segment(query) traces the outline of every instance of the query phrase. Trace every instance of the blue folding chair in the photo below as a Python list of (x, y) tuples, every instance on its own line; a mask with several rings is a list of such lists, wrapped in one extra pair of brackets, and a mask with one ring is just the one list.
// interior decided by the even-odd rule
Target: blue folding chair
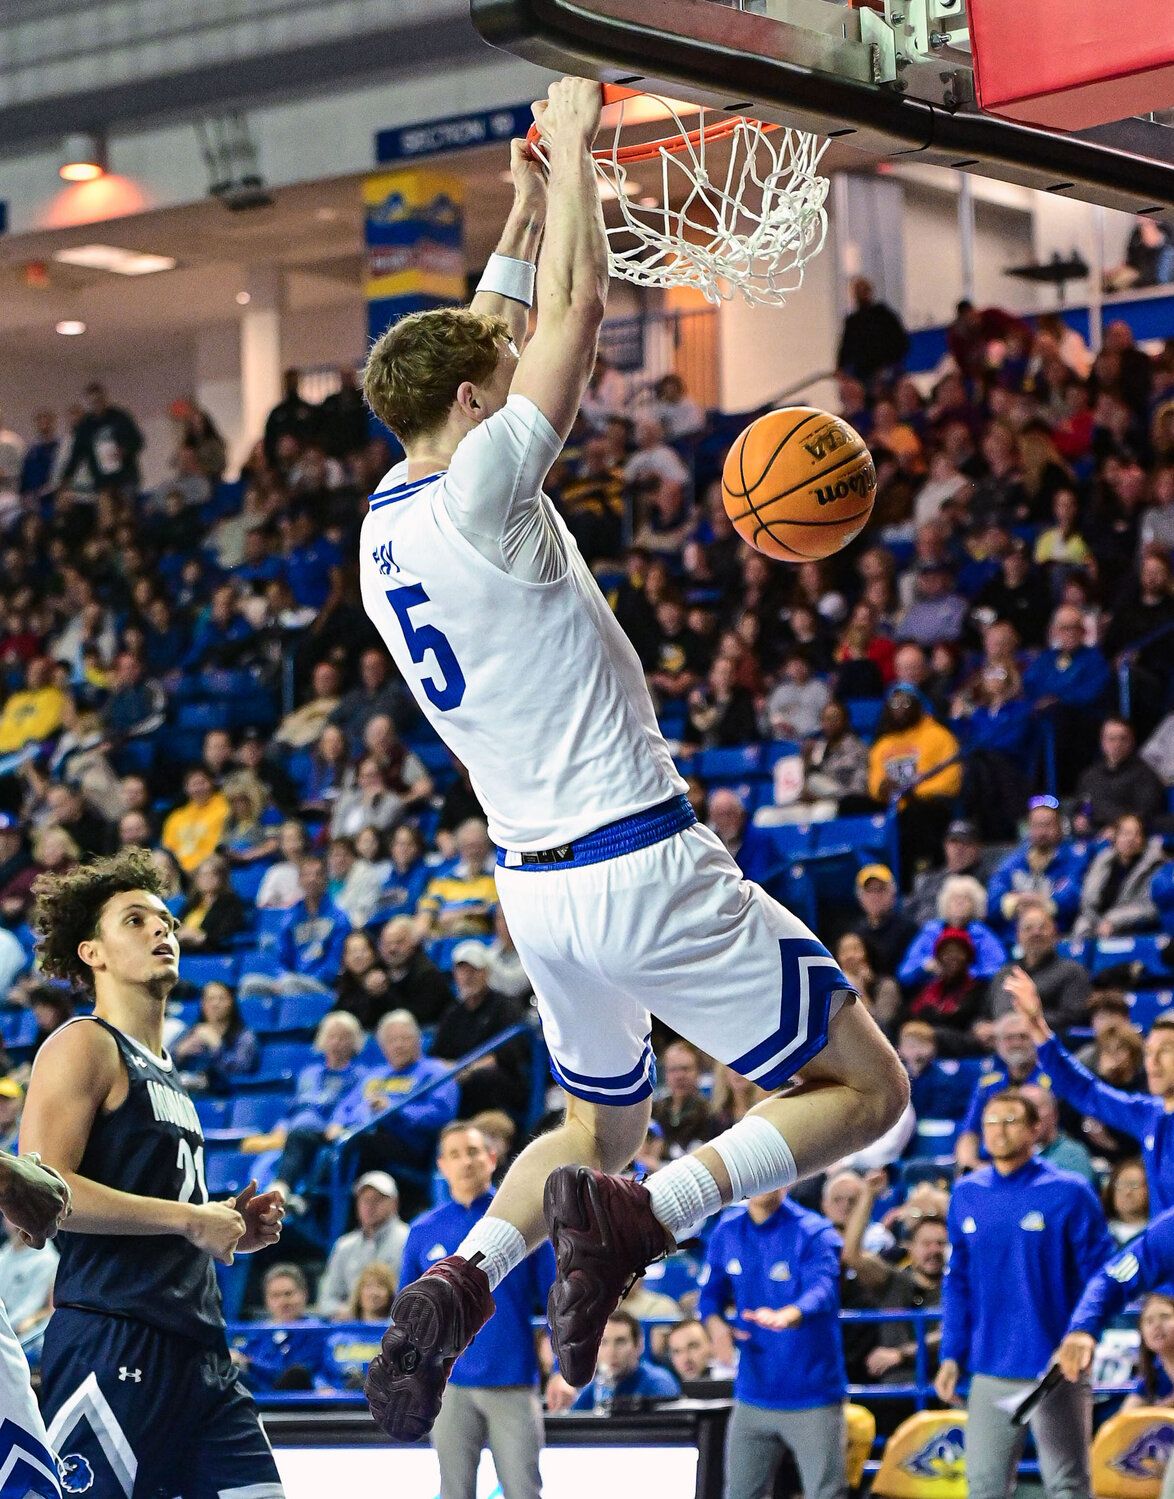
[(262, 1044), (260, 1066), (256, 1074), (240, 1079), (241, 1084), (268, 1082), (293, 1083), (304, 1067), (314, 1060), (315, 1054), (311, 1045), (300, 1042), (273, 1041)]
[(213, 1200), (238, 1193), (251, 1179), (252, 1158), (238, 1151), (220, 1150), (209, 1152), (205, 1158), (205, 1179), (209, 1198)]
[(726, 783), (747, 778), (757, 778), (763, 767), (762, 744), (754, 743), (742, 746), (701, 750), (695, 758), (694, 767), (697, 774), (707, 784), (714, 782)]
[(333, 1008), (334, 1002), (333, 994), (322, 995), (306, 994), (289, 996), (282, 999), (279, 1006), (277, 1028), (281, 1033), (296, 1032), (314, 1033), (324, 1016)]
[(201, 988), (208, 983), (221, 983), (233, 988), (237, 978), (237, 959), (235, 955), (203, 955), (180, 953), (179, 972), (181, 979)]
[(245, 1095), (231, 1099), (231, 1128), (256, 1133), (268, 1133), (288, 1114), (289, 1099), (279, 1095)]
[(1166, 970), (1163, 954), (1168, 938), (1155, 936), (1106, 937), (1098, 940), (1092, 964), (1093, 976), (1122, 963), (1141, 962), (1147, 970)]
[(1147, 1035), (1158, 1016), (1174, 1009), (1174, 990), (1141, 990), (1126, 996), (1130, 1005), (1130, 1020), (1142, 1033)]
[(266, 861), (257, 862), (233, 868), (230, 873), (230, 884), (235, 893), (248, 905), (254, 904), (262, 882), (272, 863)]
[(242, 1019), (247, 1027), (259, 1036), (274, 1035), (281, 1030), (279, 1019), (279, 1004), (276, 998), (262, 995), (242, 997), (238, 1002)]
[(224, 1098), (202, 1097), (194, 1100), (197, 1115), (204, 1131), (226, 1128), (232, 1100)]

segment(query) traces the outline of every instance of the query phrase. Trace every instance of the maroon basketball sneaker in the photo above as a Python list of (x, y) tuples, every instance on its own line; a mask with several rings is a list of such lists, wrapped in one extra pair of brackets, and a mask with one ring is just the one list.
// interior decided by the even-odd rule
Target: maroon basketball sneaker
[(548, 1318), (554, 1349), (563, 1377), (576, 1388), (587, 1384), (593, 1376), (605, 1324), (632, 1283), (653, 1262), (675, 1249), (673, 1238), (653, 1214), (648, 1190), (634, 1181), (581, 1167), (563, 1166), (550, 1173), (544, 1192), (544, 1216), (556, 1257), (558, 1275), (548, 1297)]
[(428, 1435), (439, 1413), (443, 1391), (453, 1364), (495, 1310), (486, 1273), (461, 1257), (451, 1255), (437, 1262), (424, 1275), (401, 1291), (392, 1303), (389, 1326), (382, 1339), (381, 1351), (371, 1362), (364, 1386), (370, 1413), (384, 1432), (395, 1441), (414, 1442)]

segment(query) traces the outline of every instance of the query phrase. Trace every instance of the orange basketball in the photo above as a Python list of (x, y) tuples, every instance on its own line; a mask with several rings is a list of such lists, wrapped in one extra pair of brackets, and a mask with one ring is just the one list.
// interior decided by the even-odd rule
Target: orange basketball
[(876, 493), (876, 474), (871, 455), (858, 433), (845, 420), (814, 408), (794, 407), (774, 411), (757, 419), (738, 436), (726, 459), (723, 472), (723, 500), (728, 516), (743, 539), (771, 558), (793, 562), (824, 559), (842, 548), (862, 531), (871, 513)]

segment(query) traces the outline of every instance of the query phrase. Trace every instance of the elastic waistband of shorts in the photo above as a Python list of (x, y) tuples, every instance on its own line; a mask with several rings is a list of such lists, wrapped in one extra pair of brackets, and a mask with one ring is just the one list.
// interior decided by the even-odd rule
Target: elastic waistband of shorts
[(525, 872), (544, 872), (583, 866), (601, 862), (640, 850), (671, 837), (697, 822), (696, 814), (687, 797), (681, 794), (651, 808), (602, 827), (570, 843), (539, 851), (521, 851), (498, 849), (496, 862), (500, 866)]

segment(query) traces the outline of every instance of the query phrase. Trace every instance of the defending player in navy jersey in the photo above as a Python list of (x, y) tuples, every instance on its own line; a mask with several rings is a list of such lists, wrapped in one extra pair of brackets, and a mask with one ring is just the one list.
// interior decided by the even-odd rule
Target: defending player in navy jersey
[[(712, 831), (699, 825), (658, 723), (641, 664), (542, 484), (569, 434), (593, 366), (608, 284), (607, 246), (591, 149), (602, 106), (598, 84), (566, 78), (533, 107), (547, 175), (519, 141), (511, 146), (515, 204), (471, 307), (414, 313), (388, 328), (371, 351), (363, 380), (370, 405), (402, 441), (408, 460), (384, 478), (363, 524), (359, 563), (363, 604), (431, 725), (467, 768), (498, 850), (496, 885), (503, 912), (534, 991), (554, 1072), (569, 1098), (565, 1123), (531, 1143), (511, 1167), (491, 1206), (458, 1247), (400, 1293), (366, 1388), (375, 1418), (392, 1437), (417, 1438), (432, 1426), (451, 1364), (493, 1311), (492, 1290), (549, 1232), (559, 1271), (547, 1305), (561, 1372), (575, 1386), (590, 1380), (604, 1327), (627, 1282), (727, 1203), (789, 1185), (876, 1138), (904, 1111), (909, 1086), (899, 1062), (827, 949), (795, 916), (746, 879)], [(644, 1142), (655, 1083), (651, 1015), (769, 1091), (802, 1074), (802, 1084), (757, 1105), (745, 1119), (640, 1185), (618, 1176)], [(528, 314), (536, 286), (537, 324), (526, 342)]]
[(178, 980), (176, 924), (160, 897), (159, 880), (144, 850), (131, 850), (38, 882), (36, 920), (43, 971), (93, 994), (96, 1011), (62, 1026), (40, 1049), (29, 1084), (21, 1141), (60, 1173), (72, 1192), (72, 1211), (60, 1240), (54, 1315), (45, 1334), (41, 1397), (52, 1446), (58, 1451), (64, 1491), (105, 1499), (281, 1499), (283, 1491), (269, 1444), (229, 1356), (213, 1263), (277, 1242), (283, 1209), (276, 1193), (256, 1194), (255, 1183), (228, 1202), (209, 1202), (205, 1186), (203, 1136), (196, 1112), (161, 1041), (166, 999)]

